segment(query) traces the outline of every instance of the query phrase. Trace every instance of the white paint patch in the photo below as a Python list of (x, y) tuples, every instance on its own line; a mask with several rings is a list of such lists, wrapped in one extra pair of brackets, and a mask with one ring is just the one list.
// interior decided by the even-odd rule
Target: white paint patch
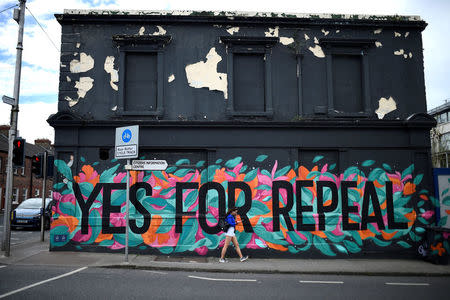
[(81, 44), (79, 43), (77, 43), (76, 46), (76, 48), (80, 48)]
[(149, 273), (164, 275), (166, 275), (169, 273), (157, 271), (148, 270), (143, 271)]
[(168, 81), (169, 83), (174, 81), (175, 79), (175, 78), (174, 74), (172, 74), (168, 77)]
[(404, 53), (404, 49), (400, 49), (396, 51), (394, 51), (394, 55), (403, 55)]
[(325, 29), (322, 29), (321, 31), (326, 37), (329, 33), (329, 31), (325, 31)]
[(64, 98), (67, 102), (68, 100), (69, 107), (72, 107), (78, 103), (78, 99), (73, 99), (68, 96), (67, 96)]
[(117, 106), (113, 106), (115, 107), (111, 108), (112, 111), (116, 111), (117, 110)]
[(389, 282), (384, 283), (387, 285), (391, 285), (408, 286), (428, 286), (431, 284), (427, 283), (401, 283)]
[(67, 273), (51, 278), (45, 280), (26, 286), (22, 288), (17, 289), (7, 293), (0, 295), (0, 298), (8, 297), (9, 296), (28, 289), (33, 287), (41, 285), (45, 283), (59, 279), (82, 271), (86, 269), (87, 269), (87, 267), (83, 267)]
[(114, 63), (115, 57), (113, 56), (107, 56), (105, 60), (104, 67), (104, 71), (105, 69), (106, 73), (110, 74), (110, 86), (116, 91), (118, 91), (118, 87), (116, 83), (117, 82), (119, 81), (118, 70), (115, 70), (114, 67)]
[(391, 97), (390, 97), (387, 99), (383, 97), (379, 99), (379, 106), (377, 110), (375, 112), (378, 116), (379, 119), (383, 119), (385, 115), (397, 109), (396, 103), (394, 99)]
[(284, 37), (280, 37), (280, 43), (286, 46), (287, 45), (291, 44), (295, 41), (294, 40), (293, 38)]
[(304, 34), (304, 36), (305, 40), (309, 40), (310, 39), (308, 35), (306, 34)]
[(379, 47), (377, 48), (382, 47), (382, 43), (378, 41), (375, 42), (376, 47)]
[(401, 33), (395, 32), (394, 33), (394, 37), (401, 37)]
[(340, 30), (336, 30), (336, 33), (340, 33)]
[(79, 81), (76, 81), (75, 84), (75, 89), (76, 87), (78, 89), (77, 93), (79, 98), (77, 99), (83, 98), (87, 95), (86, 94), (93, 86), (94, 79), (93, 79), (89, 77), (80, 77)]
[(91, 56), (86, 54), (87, 53), (81, 53), (80, 56), (80, 60), (73, 59), (70, 63), (70, 71), (73, 73), (79, 73), (86, 72), (90, 70), (94, 67), (94, 60)]
[(320, 58), (324, 58), (325, 56), (325, 55), (322, 49), (319, 45), (315, 45), (315, 47), (311, 47), (307, 48), (317, 57)]
[(409, 32), (406, 32), (404, 37), (407, 38), (409, 36)]
[(382, 28), (381, 28), (374, 30), (374, 32), (372, 33), (376, 34), (380, 34), (382, 32)]
[(279, 26), (274, 27), (276, 28), (269, 28), (267, 32), (265, 32), (265, 36), (268, 37), (278, 37), (279, 35)]
[(226, 30), (230, 35), (234, 35), (233, 34), (238, 32), (240, 28), (238, 27), (232, 27)]
[(143, 35), (145, 31), (145, 27), (143, 26), (142, 26), (139, 31), (138, 34), (139, 35)]
[(305, 280), (301, 280), (298, 282), (302, 283), (325, 284), (342, 284), (345, 282), (341, 281), (317, 281)]
[(63, 68), (67, 67), (66, 66), (65, 64), (60, 63), (60, 67)]
[(160, 26), (156, 26), (158, 29), (158, 31), (156, 31), (151, 35), (164, 35), (166, 34), (166, 30), (165, 30)]
[(314, 42), (315, 44), (319, 44), (319, 42), (317, 38), (315, 36), (314, 38)]
[(408, 58), (408, 54), (403, 54), (403, 56), (405, 59)]
[(222, 57), (217, 54), (215, 47), (211, 48), (206, 57), (206, 62), (202, 61), (192, 64), (186, 66), (185, 69), (188, 82), (191, 87), (197, 88), (201, 88), (206, 87), (210, 90), (216, 90), (224, 92), (224, 98), (227, 99), (228, 94), (227, 85), (227, 73), (217, 73), (217, 67), (218, 63), (222, 60)]
[(188, 276), (189, 278), (193, 278), (198, 279), (210, 281), (221, 281), (226, 282), (224, 281), (233, 282), (257, 282), (257, 280), (255, 279), (236, 279), (218, 278), (212, 278), (196, 276)]
[(409, 58), (413, 58), (411, 57), (413, 56), (411, 52), (409, 52)]
[(71, 82), (71, 78), (68, 76), (66, 76), (66, 80), (67, 82)]

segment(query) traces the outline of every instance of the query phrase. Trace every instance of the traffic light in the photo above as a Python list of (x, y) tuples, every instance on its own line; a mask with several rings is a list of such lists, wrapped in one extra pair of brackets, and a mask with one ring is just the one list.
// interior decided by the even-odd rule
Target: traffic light
[(47, 174), (46, 172), (47, 177), (53, 177), (54, 161), (54, 155), (48, 155), (47, 158)]
[(36, 175), (36, 178), (38, 178), (42, 177), (42, 174), (43, 154), (37, 154), (39, 155), (34, 155), (32, 158), (32, 173)]
[(15, 167), (22, 167), (24, 166), (25, 154), (25, 139), (21, 138), (15, 138), (13, 142), (13, 155), (12, 160), (14, 168)]

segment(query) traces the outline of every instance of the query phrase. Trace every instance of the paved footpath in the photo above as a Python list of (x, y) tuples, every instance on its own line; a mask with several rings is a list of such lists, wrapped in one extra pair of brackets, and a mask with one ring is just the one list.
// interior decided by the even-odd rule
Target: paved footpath
[(11, 257), (6, 257), (0, 251), (0, 265), (37, 265), (60, 266), (80, 266), (158, 270), (198, 271), (211, 272), (256, 273), (312, 274), (361, 275), (417, 276), (450, 276), (450, 265), (435, 265), (421, 260), (407, 259), (279, 259), (271, 258), (265, 259), (257, 258), (241, 263), (238, 258), (231, 258), (228, 263), (219, 263), (217, 257), (199, 257), (195, 256), (183, 257), (175, 257), (151, 255), (142, 255), (130, 254), (126, 264), (124, 253), (118, 253), (60, 252), (49, 252), (48, 232), (46, 232), (46, 242), (35, 240), (11, 247)]

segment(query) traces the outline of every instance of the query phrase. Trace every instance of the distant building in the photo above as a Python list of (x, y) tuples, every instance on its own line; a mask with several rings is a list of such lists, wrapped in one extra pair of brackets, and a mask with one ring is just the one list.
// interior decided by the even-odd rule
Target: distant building
[(444, 104), (437, 107), (427, 112), (437, 120), (437, 126), (431, 130), (431, 135), (432, 157), (433, 166), (437, 168), (450, 168), (450, 101), (446, 100)]
[[(132, 252), (164, 254), (217, 255), (224, 236), (217, 218), (225, 215), (228, 208), (237, 205), (242, 223), (237, 226), (237, 237), (244, 252), (257, 256), (323, 257), (414, 256), (425, 235), (425, 227), (434, 221), (434, 208), (430, 147), (430, 130), (437, 122), (427, 114), (424, 81), (422, 33), (427, 24), (417, 16), (372, 16), (362, 15), (247, 13), (239, 12), (67, 10), (55, 16), (62, 26), (58, 112), (47, 120), (55, 130), (56, 167), (54, 217), (50, 234), (50, 249), (55, 250), (121, 251), (125, 245), (126, 159), (115, 160), (116, 127), (139, 125), (139, 159), (167, 161), (168, 168), (162, 171), (131, 171), (129, 244)], [(117, 139), (126, 143), (130, 140), (131, 132), (123, 131)]]
[[(13, 176), (12, 203), (13, 207), (16, 206), (24, 200), (33, 197), (42, 197), (42, 187), (43, 183), (41, 178), (36, 178), (31, 172), (31, 165), (32, 157), (37, 154), (47, 151), (53, 155), (53, 147), (50, 140), (46, 139), (37, 139), (34, 144), (28, 143), (27, 141), (25, 148), (25, 166), (21, 168), (13, 168)], [(8, 125), (0, 125), (0, 197), (1, 209), (3, 210), (5, 206), (6, 181), (7, 175), (6, 170), (8, 154), (8, 133), (10, 126)], [(53, 179), (49, 178), (47, 181), (47, 186), (46, 188), (48, 197), (51, 197), (53, 183)]]

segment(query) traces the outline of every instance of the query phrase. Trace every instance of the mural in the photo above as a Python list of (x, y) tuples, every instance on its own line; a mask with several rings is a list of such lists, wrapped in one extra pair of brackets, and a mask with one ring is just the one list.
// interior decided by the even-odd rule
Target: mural
[[(155, 249), (164, 254), (187, 252), (203, 255), (222, 246), (225, 238), (218, 225), (218, 217), (225, 214), (227, 208), (236, 205), (239, 209), (238, 216), (243, 222), (237, 226), (237, 237), (242, 249), (263, 250), (269, 249), (294, 254), (306, 251), (328, 257), (361, 253), (365, 242), (381, 251), (387, 247), (394, 249), (408, 249), (423, 239), (426, 225), (431, 224), (434, 218), (434, 210), (439, 204), (429, 191), (418, 187), (423, 179), (423, 174), (415, 174), (413, 164), (401, 172), (395, 171), (386, 163), (378, 167), (373, 159), (362, 162), (361, 166), (351, 166), (342, 173), (334, 174), (335, 165), (326, 164), (319, 169), (319, 163), (323, 156), (316, 156), (313, 161), (314, 167), (309, 170), (296, 162), (291, 166), (279, 166), (275, 159), (271, 169), (247, 166), (240, 156), (225, 162), (220, 159), (213, 165), (205, 166), (205, 161), (193, 162), (183, 158), (165, 171), (132, 171), (130, 178), (130, 225), (129, 246), (141, 251)], [(111, 161), (110, 168), (100, 172), (96, 170), (98, 163), (87, 164), (81, 156), (82, 165), (80, 174), (72, 174), (71, 168), (63, 160), (56, 160), (55, 165), (63, 180), (54, 185), (56, 204), (53, 208), (53, 219), (51, 227), (51, 247), (54, 251), (69, 244), (81, 250), (88, 246), (104, 247), (114, 251), (125, 246), (125, 218), (126, 174), (116, 160)], [(266, 155), (259, 155), (252, 164), (256, 166), (269, 159)], [(186, 164), (195, 164), (195, 168), (184, 168)], [(442, 245), (449, 251), (448, 244)]]

